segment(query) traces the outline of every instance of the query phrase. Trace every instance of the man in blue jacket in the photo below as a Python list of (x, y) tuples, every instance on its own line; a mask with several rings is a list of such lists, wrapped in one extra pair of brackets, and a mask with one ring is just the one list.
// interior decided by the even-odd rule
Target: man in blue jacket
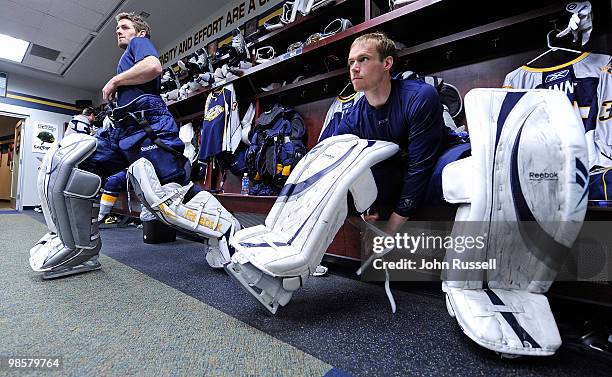
[[(186, 180), (185, 161), (181, 156), (185, 145), (178, 137), (178, 127), (160, 95), (161, 75), (162, 70), (157, 51), (150, 40), (150, 29), (147, 23), (139, 16), (133, 13), (121, 13), (116, 16), (117, 25), (116, 30), (118, 46), (125, 50), (118, 63), (117, 74), (108, 81), (102, 90), (104, 100), (109, 102), (116, 101), (116, 106), (112, 115), (115, 127), (99, 136), (95, 154), (85, 162), (84, 168), (103, 177), (108, 177), (124, 169), (139, 158), (144, 157), (152, 161), (161, 183), (176, 182), (183, 184)], [(149, 128), (138, 122), (146, 121)]]
[[(355, 91), (363, 91), (364, 95), (344, 116), (334, 135), (353, 134), (362, 138), (394, 142), (400, 146), (400, 153), (396, 157), (375, 166), (372, 170), (377, 183), (378, 193), (377, 203), (394, 207), (385, 230), (391, 234), (396, 233), (404, 222), (416, 213), (420, 205), (424, 202), (434, 170), (442, 153), (459, 139), (444, 125), (442, 107), (437, 91), (432, 85), (416, 80), (392, 79), (392, 69), (397, 56), (394, 42), (382, 33), (371, 33), (359, 37), (352, 44), (348, 58), (351, 80)], [(373, 214), (372, 220), (378, 219), (377, 214)]]
[(147, 158), (153, 165), (161, 183), (177, 182), (182, 185), (188, 180), (186, 160), (182, 155), (184, 144), (179, 137), (178, 127), (159, 94), (161, 67), (157, 52), (150, 40), (150, 28), (141, 17), (132, 13), (121, 13), (116, 16), (117, 25), (116, 30), (118, 46), (125, 50), (118, 63), (117, 74), (108, 81), (102, 90), (104, 100), (117, 103), (112, 113), (113, 125), (98, 132), (95, 138), (82, 134), (71, 135), (64, 139), (60, 148), (47, 155), (42, 163), (38, 181), (43, 210), (50, 231), (30, 251), (30, 265), (34, 270), (44, 272), (43, 278), (52, 278), (99, 269), (98, 254), (101, 247), (97, 221), (97, 200), (99, 187), (109, 183), (108, 178), (122, 171), (141, 157)]

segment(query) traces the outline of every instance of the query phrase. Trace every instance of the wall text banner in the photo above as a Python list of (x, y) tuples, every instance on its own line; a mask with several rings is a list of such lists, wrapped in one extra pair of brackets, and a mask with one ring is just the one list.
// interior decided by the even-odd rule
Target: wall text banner
[(226, 6), (217, 12), (212, 16), (207, 18), (199, 25), (195, 27), (179, 38), (173, 43), (161, 49), (160, 60), (164, 68), (170, 65), (200, 48), (205, 48), (208, 43), (228, 33), (232, 30), (242, 26), (247, 21), (261, 14), (282, 2), (282, 0), (242, 0), (229, 2)]

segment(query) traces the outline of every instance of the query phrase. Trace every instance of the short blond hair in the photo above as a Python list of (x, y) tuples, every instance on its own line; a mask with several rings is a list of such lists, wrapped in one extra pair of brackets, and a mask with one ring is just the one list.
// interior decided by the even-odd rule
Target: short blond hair
[(374, 43), (377, 52), (379, 56), (379, 60), (383, 61), (386, 57), (391, 56), (395, 62), (397, 58), (397, 50), (395, 44), (385, 33), (381, 32), (375, 32), (371, 33), (365, 34), (355, 39), (351, 45), (351, 49), (356, 45), (361, 43), (370, 42)]
[(148, 38), (150, 38), (151, 30), (148, 24), (141, 16), (136, 14), (132, 12), (121, 12), (115, 16), (116, 22), (118, 22), (123, 19), (127, 19), (131, 21), (137, 33), (144, 30), (146, 34), (144, 35)]

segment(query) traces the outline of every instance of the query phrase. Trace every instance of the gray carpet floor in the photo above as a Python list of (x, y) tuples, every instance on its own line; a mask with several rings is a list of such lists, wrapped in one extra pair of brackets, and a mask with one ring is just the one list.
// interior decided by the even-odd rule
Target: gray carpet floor
[[(475, 344), (462, 333), (456, 321), (448, 316), (438, 284), (433, 294), (414, 286), (393, 290), (399, 310), (392, 315), (382, 286), (336, 275), (310, 279), (276, 315), (270, 315), (222, 271), (207, 267), (201, 244), (178, 237), (175, 243), (150, 245), (142, 243), (142, 231), (133, 227), (102, 230), (102, 270), (54, 281), (41, 281), (39, 275), (29, 270), (27, 250), (45, 232), (43, 215), (27, 210), (21, 215), (0, 214), (0, 356), (30, 351), (65, 356), (65, 375), (211, 375), (346, 376), (345, 371), (356, 376), (555, 376), (609, 376), (610, 365), (598, 359), (592, 359), (563, 347), (552, 357), (506, 360)], [(256, 223), (261, 219), (253, 217), (241, 221)]]
[[(25, 215), (0, 215), (0, 354), (8, 356), (63, 356), (63, 369), (54, 375), (85, 376), (117, 376), (121, 375), (166, 376), (254, 376), (322, 376), (331, 369), (330, 365), (173, 288), (104, 255), (100, 259), (105, 268), (97, 272), (50, 281), (42, 281), (39, 274), (31, 271), (28, 262), (29, 249), (46, 230), (42, 224)], [(1, 375), (8, 370), (0, 370)]]

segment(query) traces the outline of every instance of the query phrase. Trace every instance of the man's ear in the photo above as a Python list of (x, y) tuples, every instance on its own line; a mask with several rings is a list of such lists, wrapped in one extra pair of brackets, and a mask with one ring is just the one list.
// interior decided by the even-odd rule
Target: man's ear
[(142, 30), (138, 32), (137, 35), (139, 37), (145, 37), (146, 35), (146, 30)]
[(392, 56), (387, 56), (384, 60), (384, 69), (390, 71), (391, 71), (392, 65), (393, 67), (394, 60)]

